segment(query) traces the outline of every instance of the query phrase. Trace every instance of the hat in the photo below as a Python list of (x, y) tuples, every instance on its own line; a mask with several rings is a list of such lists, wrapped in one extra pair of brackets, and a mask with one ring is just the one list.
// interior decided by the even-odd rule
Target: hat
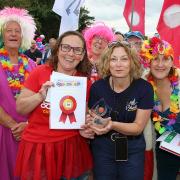
[(23, 49), (27, 49), (31, 46), (31, 42), (34, 37), (35, 32), (36, 28), (36, 26), (33, 17), (29, 14), (27, 10), (13, 7), (5, 7), (4, 9), (0, 10), (0, 41), (4, 40), (3, 39), (2, 35), (3, 35), (4, 28), (5, 24), (9, 22), (10, 21), (14, 21), (18, 23), (20, 25), (22, 33), (22, 39), (21, 48)]
[(41, 40), (45, 39), (45, 35), (41, 34), (40, 37), (41, 38), (43, 39)]
[(134, 37), (133, 36), (138, 38), (142, 40), (144, 39), (144, 37), (140, 31), (129, 31), (131, 32), (127, 32), (125, 35), (125, 36), (128, 40), (130, 37)]

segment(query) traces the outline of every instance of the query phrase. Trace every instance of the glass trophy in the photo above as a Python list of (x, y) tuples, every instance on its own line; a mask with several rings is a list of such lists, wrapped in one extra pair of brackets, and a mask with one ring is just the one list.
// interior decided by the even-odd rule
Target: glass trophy
[(107, 104), (104, 99), (101, 99), (95, 103), (91, 109), (98, 117), (95, 117), (93, 120), (93, 125), (99, 127), (105, 127), (107, 124), (109, 120), (106, 118), (110, 117), (111, 109)]

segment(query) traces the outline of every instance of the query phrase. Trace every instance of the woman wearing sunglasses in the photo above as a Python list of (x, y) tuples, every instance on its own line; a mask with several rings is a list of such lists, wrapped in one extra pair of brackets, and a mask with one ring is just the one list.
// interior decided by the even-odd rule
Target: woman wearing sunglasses
[(16, 168), (16, 175), (23, 179), (34, 180), (32, 179), (40, 180), (44, 179), (53, 180), (57, 179), (62, 180), (68, 179), (79, 180), (83, 179), (87, 176), (87, 172), (92, 168), (92, 160), (89, 148), (85, 138), (92, 138), (93, 134), (86, 129), (86, 131), (72, 130), (59, 130), (49, 129), (49, 114), (50, 104), (45, 101), (47, 90), (53, 84), (49, 81), (52, 71), (54, 71), (73, 76), (87, 76), (88, 68), (88, 62), (85, 41), (81, 34), (75, 31), (68, 31), (61, 35), (58, 39), (50, 60), (46, 65), (42, 65), (35, 69), (25, 83), (25, 87), (17, 100), (17, 109), (20, 114), (30, 114), (29, 118), (29, 122), (25, 131), (22, 137), (22, 139), (18, 153)]
[(144, 157), (145, 143), (143, 133), (143, 131), (150, 116), (153, 105), (153, 90), (150, 84), (144, 80), (140, 78), (142, 73), (141, 66), (139, 62), (138, 56), (135, 50), (131, 49), (127, 43), (119, 42), (112, 42), (104, 52), (101, 59), (99, 71), (102, 79), (97, 81), (91, 86), (89, 103), (90, 113), (89, 118), (92, 122), (91, 127), (96, 134), (95, 139), (91, 142), (94, 161), (94, 178), (97, 180), (120, 180), (118, 179), (125, 180), (144, 180)]

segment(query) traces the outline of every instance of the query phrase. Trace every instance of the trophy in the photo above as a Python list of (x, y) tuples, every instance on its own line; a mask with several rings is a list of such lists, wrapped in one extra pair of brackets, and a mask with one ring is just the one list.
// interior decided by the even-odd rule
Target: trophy
[(94, 118), (92, 123), (93, 123), (94, 126), (98, 127), (102, 127), (102, 128), (106, 126), (108, 124), (109, 120), (106, 118), (110, 117), (111, 109), (107, 104), (104, 99), (101, 99), (95, 103), (91, 109), (98, 117), (96, 117)]

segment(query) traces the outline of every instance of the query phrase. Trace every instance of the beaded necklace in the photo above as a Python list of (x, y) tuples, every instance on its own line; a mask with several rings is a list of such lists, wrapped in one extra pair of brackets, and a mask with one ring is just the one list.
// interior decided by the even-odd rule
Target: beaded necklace
[(5, 73), (7, 77), (7, 79), (9, 86), (10, 87), (14, 97), (17, 98), (17, 97), (20, 93), (22, 87), (25, 80), (29, 74), (28, 67), (28, 60), (26, 56), (20, 53), (19, 52), (18, 61), (17, 67), (14, 67), (17, 65), (13, 65), (10, 61), (8, 53), (4, 48), (1, 48), (0, 51), (0, 62)]
[[(154, 80), (152, 76), (149, 76), (148, 80), (151, 84), (153, 86), (154, 94), (154, 105), (152, 113), (152, 118), (154, 123), (155, 129), (160, 133), (158, 134), (162, 134), (166, 131), (172, 131), (173, 129), (173, 125), (176, 123), (177, 119), (177, 115), (180, 111), (179, 106), (179, 100), (178, 95), (179, 91), (178, 84), (178, 74), (176, 70), (175, 69), (175, 74), (170, 76), (169, 77), (170, 82), (171, 84), (172, 90), (170, 98), (170, 113), (168, 116), (168, 118), (161, 117), (158, 112), (158, 106), (160, 105), (160, 101), (158, 100), (157, 93), (157, 88), (155, 84)], [(165, 123), (162, 123), (163, 122)]]

